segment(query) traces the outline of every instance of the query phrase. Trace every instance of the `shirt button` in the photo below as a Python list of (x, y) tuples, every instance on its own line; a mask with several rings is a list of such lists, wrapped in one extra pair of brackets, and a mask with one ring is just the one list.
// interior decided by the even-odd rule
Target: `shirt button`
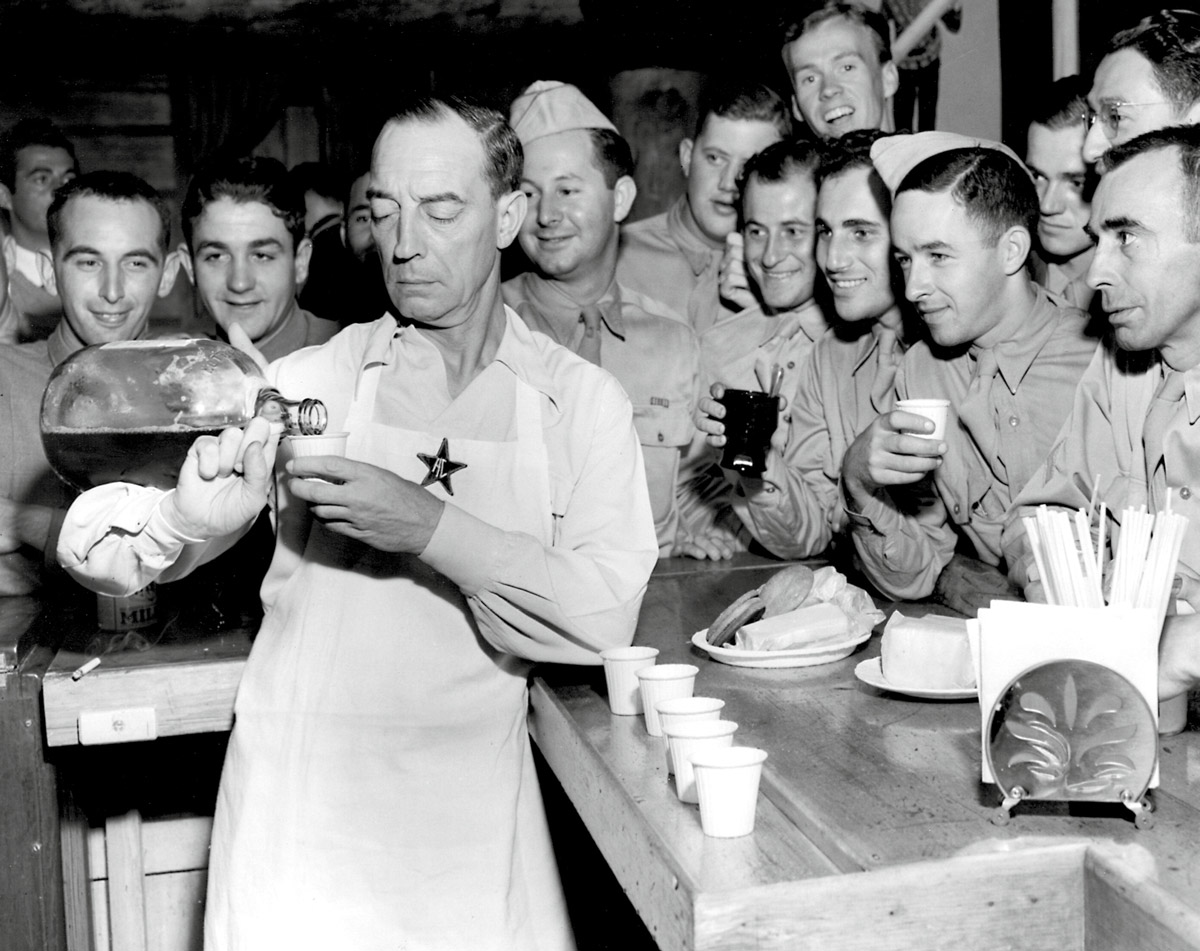
[(664, 434), (660, 433), (659, 433), (657, 437), (659, 442), (661, 443), (665, 441), (665, 439)]
[(1019, 424), (1019, 418), (1015, 416), (1011, 416), (1009, 419), (1009, 425), (1016, 428)]
[(957, 503), (955, 503), (953, 509), (953, 510), (956, 515), (960, 513), (960, 505)]
[(1191, 494), (1190, 487), (1184, 486), (1179, 490), (1179, 494), (1180, 498), (1186, 500), (1190, 498)]
[(788, 370), (789, 369), (794, 369), (795, 367), (795, 362), (793, 361), (789, 361), (787, 365)]

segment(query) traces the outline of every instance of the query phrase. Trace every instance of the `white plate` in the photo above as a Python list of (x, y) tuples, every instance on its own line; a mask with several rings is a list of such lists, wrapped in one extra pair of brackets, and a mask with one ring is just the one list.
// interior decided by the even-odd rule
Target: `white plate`
[(859, 662), (855, 669), (855, 675), (862, 681), (877, 688), (912, 697), (925, 699), (954, 700), (970, 699), (977, 700), (977, 688), (934, 688), (902, 687), (892, 684), (883, 676), (880, 656)]
[(719, 662), (735, 666), (759, 668), (772, 668), (814, 666), (833, 662), (845, 658), (860, 644), (869, 639), (871, 631), (837, 643), (816, 645), (811, 647), (768, 651), (743, 649), (734, 647), (715, 647), (706, 641), (707, 629), (695, 632), (691, 640), (693, 645), (708, 653), (710, 657)]

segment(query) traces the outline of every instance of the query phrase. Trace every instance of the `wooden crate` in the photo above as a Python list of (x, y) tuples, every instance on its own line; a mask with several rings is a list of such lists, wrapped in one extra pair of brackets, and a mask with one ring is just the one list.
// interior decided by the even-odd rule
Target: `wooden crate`
[(202, 951), (203, 914), (212, 819), (204, 816), (143, 821), (136, 812), (108, 819), (104, 827), (87, 830), (85, 852), (64, 869), (87, 882), (82, 892), (79, 881), (67, 881), (68, 917), (72, 920), (70, 949), (79, 951)]

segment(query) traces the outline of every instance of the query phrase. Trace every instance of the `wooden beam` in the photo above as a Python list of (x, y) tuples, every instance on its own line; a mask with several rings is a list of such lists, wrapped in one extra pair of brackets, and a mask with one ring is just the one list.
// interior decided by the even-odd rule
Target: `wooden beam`
[(1053, 79), (1057, 80), (1064, 77), (1078, 74), (1080, 67), (1079, 36), (1079, 17), (1078, 0), (1052, 0), (1052, 35)]

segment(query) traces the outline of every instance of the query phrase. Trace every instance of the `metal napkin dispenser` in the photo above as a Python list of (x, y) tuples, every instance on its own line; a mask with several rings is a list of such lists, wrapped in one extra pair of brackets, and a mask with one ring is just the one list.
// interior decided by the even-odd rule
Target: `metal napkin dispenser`
[(1136, 827), (1147, 828), (1152, 822), (1146, 791), (1158, 785), (1158, 747), (1157, 646), (1163, 620), (1153, 609), (1120, 607), (1086, 608), (996, 601), (969, 625), (974, 645), (980, 697), (982, 781), (998, 785), (1003, 800), (992, 820), (1006, 824), (1013, 808), (1024, 799), (1121, 803), (1133, 813)]

